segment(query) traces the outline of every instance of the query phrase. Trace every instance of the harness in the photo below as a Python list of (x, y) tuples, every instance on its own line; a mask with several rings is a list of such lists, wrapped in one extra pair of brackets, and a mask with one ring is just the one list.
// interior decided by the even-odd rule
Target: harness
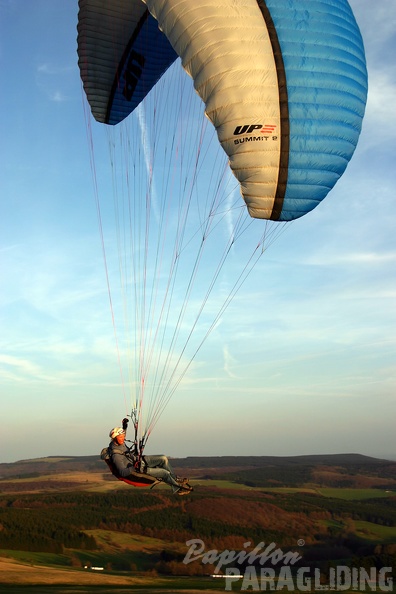
[[(161, 481), (147, 474), (147, 465), (144, 459), (144, 456), (138, 457), (134, 455), (131, 448), (126, 451), (119, 449), (115, 446), (110, 449), (109, 447), (101, 449), (101, 459), (105, 461), (113, 475), (119, 480), (136, 487), (145, 487), (149, 486), (152, 488)], [(118, 454), (126, 456), (133, 466), (131, 467), (130, 474), (126, 477), (120, 476), (112, 459), (113, 454)]]

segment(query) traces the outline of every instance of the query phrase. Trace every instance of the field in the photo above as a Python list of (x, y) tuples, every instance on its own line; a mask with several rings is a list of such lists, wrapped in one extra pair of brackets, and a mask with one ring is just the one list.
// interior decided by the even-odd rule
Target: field
[(224, 584), (220, 584), (209, 578), (160, 578), (156, 576), (137, 576), (133, 577), (122, 575), (112, 575), (104, 572), (86, 571), (60, 568), (48, 566), (39, 566), (23, 564), (14, 560), (0, 557), (0, 576), (7, 576), (6, 582), (2, 579), (0, 583), (7, 584), (2, 587), (1, 592), (11, 594), (63, 594), (74, 592), (76, 594), (84, 594), (91, 591), (97, 594), (137, 592), (144, 592), (148, 594), (158, 592), (165, 594), (177, 591), (186, 594), (200, 593), (217, 591), (224, 588)]
[[(329, 498), (336, 498), (348, 500), (359, 500), (396, 497), (396, 490), (382, 490), (373, 488), (369, 489), (365, 488), (361, 489), (341, 488), (326, 488), (303, 486), (302, 487), (288, 488), (266, 488), (265, 491), (272, 493), (306, 493), (317, 494)], [(213, 483), (220, 485), (221, 481), (213, 481)]]
[(377, 543), (380, 542), (384, 544), (389, 543), (396, 543), (396, 527), (392, 527), (379, 525), (370, 522), (360, 521), (355, 521), (354, 524), (355, 530), (355, 534), (363, 539), (373, 541)]

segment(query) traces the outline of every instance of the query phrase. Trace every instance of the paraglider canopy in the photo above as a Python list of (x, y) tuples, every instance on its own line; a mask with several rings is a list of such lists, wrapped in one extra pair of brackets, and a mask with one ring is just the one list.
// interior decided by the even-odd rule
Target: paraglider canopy
[(84, 87), (94, 115), (99, 122), (116, 124), (132, 112), (178, 55), (183, 66), (193, 79), (195, 88), (204, 102), (207, 116), (214, 124), (221, 145), (229, 157), (230, 166), (240, 185), (240, 190), (252, 217), (288, 221), (303, 216), (322, 201), (344, 171), (356, 147), (366, 103), (367, 77), (363, 45), (359, 30), (347, 0), (215, 0), (192, 3), (188, 0), (114, 0), (109, 4), (100, 0), (80, 0), (78, 45), (79, 61)]

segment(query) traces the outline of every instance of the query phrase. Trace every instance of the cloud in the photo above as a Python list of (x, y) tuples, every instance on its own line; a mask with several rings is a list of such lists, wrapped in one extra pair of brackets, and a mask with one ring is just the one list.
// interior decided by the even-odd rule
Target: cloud
[(51, 101), (58, 102), (62, 102), (67, 101), (70, 99), (60, 91), (54, 91), (50, 96)]
[(24, 381), (28, 378), (38, 380), (45, 380), (47, 381), (51, 379), (49, 375), (43, 372), (41, 367), (26, 359), (9, 355), (0, 355), (0, 365), (4, 366), (0, 368), (0, 375), (5, 379), (12, 379), (13, 381), (20, 382)]
[(395, 137), (396, 131), (396, 122), (393, 109), (394, 99), (396, 92), (396, 81), (392, 80), (391, 71), (387, 70), (379, 70), (375, 68), (369, 69), (369, 87), (366, 111), (363, 126), (363, 130), (369, 129), (371, 132), (368, 137), (366, 134), (364, 148), (365, 152), (371, 152), (373, 146)]
[(38, 87), (46, 93), (50, 101), (57, 103), (62, 103), (70, 100), (70, 98), (60, 87), (69, 84), (70, 80), (74, 78), (75, 72), (75, 66), (60, 66), (49, 63), (41, 63), (36, 70), (36, 80)]
[(37, 72), (42, 73), (48, 74), (52, 74), (53, 72), (52, 66), (51, 68), (50, 65), (46, 64), (42, 64), (37, 67)]
[(379, 265), (396, 263), (396, 252), (391, 251), (387, 252), (354, 252), (346, 253), (334, 251), (330, 252), (327, 250), (308, 257), (303, 263), (304, 265), (321, 266), (339, 266), (340, 264), (355, 265)]
[(388, 139), (394, 137), (396, 132), (393, 105), (396, 92), (396, 80), (394, 66), (390, 67), (389, 56), (393, 55), (394, 49), (396, 25), (396, 12), (394, 0), (382, 0), (376, 3), (366, 2), (359, 0), (353, 0), (351, 4), (360, 27), (366, 51), (369, 85), (368, 101), (362, 130), (372, 129), (370, 137), (365, 137), (364, 151), (368, 152), (372, 150), (373, 145), (382, 144)]
[(394, 38), (396, 29), (396, 13), (394, 0), (384, 0), (374, 3), (369, 1), (355, 0), (350, 0), (350, 2), (359, 26), (361, 30), (365, 46), (367, 52), (380, 60), (385, 66), (384, 55), (384, 48)]
[(237, 378), (238, 376), (234, 373), (232, 369), (235, 365), (236, 364), (236, 360), (231, 356), (228, 345), (224, 345), (223, 350), (223, 354), (224, 364), (223, 368), (227, 375), (231, 378)]
[(39, 74), (43, 74), (51, 76), (55, 75), (57, 76), (61, 74), (68, 73), (66, 72), (74, 73), (75, 69), (75, 65), (67, 66), (59, 66), (47, 63), (43, 63), (37, 67), (37, 71)]
[(362, 262), (363, 263), (374, 263), (372, 264), (381, 263), (389, 263), (396, 262), (396, 253), (357, 253), (353, 254), (344, 255), (343, 261), (348, 261), (354, 263)]

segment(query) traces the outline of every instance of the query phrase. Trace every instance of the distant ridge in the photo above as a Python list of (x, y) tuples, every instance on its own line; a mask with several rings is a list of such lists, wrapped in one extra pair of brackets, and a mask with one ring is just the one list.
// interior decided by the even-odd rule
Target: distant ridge
[(225, 466), (256, 466), (260, 467), (269, 465), (273, 466), (306, 465), (335, 465), (356, 464), (360, 465), (365, 464), (387, 464), (393, 461), (384, 459), (380, 459), (356, 453), (345, 453), (341, 454), (320, 454), (289, 456), (222, 456), (200, 457), (191, 456), (184, 458), (177, 458), (173, 459), (175, 465), (182, 467), (187, 466), (191, 468), (216, 467), (221, 468)]
[[(383, 466), (396, 464), (396, 462), (372, 457), (355, 453), (345, 453), (343, 454), (319, 454), (292, 456), (193, 456), (182, 458), (172, 458), (172, 463), (175, 468), (195, 470), (231, 470), (276, 467), (323, 466), (331, 466), (356, 467)], [(96, 472), (105, 471), (105, 466), (98, 456), (63, 456), (59, 455), (7, 463), (0, 463), (0, 480), (13, 477), (27, 477), (76, 471), (85, 472)]]

